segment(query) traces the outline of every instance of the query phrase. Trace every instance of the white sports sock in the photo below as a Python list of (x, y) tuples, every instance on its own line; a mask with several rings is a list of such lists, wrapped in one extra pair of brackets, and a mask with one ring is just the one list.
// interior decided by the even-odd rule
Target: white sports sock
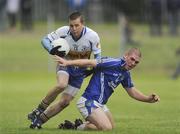
[(84, 123), (82, 124), (76, 128), (78, 129), (76, 130), (84, 130), (85, 129), (85, 125), (87, 124)]

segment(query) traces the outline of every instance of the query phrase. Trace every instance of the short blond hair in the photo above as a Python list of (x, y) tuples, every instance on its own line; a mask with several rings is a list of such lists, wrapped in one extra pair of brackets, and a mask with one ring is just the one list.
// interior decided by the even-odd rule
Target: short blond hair
[(125, 52), (125, 55), (131, 55), (132, 53), (136, 53), (140, 58), (142, 55), (140, 49), (136, 48), (131, 48)]

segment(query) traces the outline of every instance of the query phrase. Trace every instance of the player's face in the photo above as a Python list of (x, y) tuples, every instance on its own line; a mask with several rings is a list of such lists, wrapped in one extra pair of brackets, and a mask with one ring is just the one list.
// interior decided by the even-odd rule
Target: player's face
[(128, 54), (124, 56), (125, 60), (126, 63), (124, 67), (125, 67), (126, 70), (130, 70), (134, 68), (140, 61), (140, 59), (139, 55), (138, 55), (135, 53), (130, 53), (132, 54)]
[(83, 23), (82, 23), (80, 18), (78, 18), (74, 20), (69, 20), (69, 24), (71, 33), (72, 33), (75, 38), (79, 38), (83, 29), (84, 26)]

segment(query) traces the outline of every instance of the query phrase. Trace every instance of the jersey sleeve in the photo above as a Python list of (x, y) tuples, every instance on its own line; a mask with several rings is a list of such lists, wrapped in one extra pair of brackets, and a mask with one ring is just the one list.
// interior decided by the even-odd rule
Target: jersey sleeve
[(127, 73), (124, 79), (121, 83), (123, 87), (123, 88), (127, 89), (128, 88), (134, 87), (134, 85), (131, 79), (130, 72), (127, 72)]
[(51, 44), (52, 41), (58, 39), (58, 38), (62, 38), (66, 36), (68, 32), (68, 28), (69, 30), (68, 26), (63, 26), (65, 27), (62, 27), (58, 29), (57, 30), (50, 33), (41, 40), (41, 43), (46, 50), (50, 53), (51, 49), (52, 51), (53, 46)]
[(69, 27), (68, 26), (65, 26), (61, 27), (55, 31), (52, 32), (47, 35), (47, 36), (52, 43), (53, 40), (57, 40), (55, 39), (66, 37), (69, 30)]
[(119, 60), (111, 58), (105, 57), (100, 58), (102, 59), (96, 59), (97, 63), (96, 69), (97, 68), (102, 68), (100, 69), (110, 68), (116, 66), (120, 66), (119, 61)]
[(93, 36), (91, 41), (92, 43), (92, 50), (94, 55), (100, 54), (101, 52), (101, 48), (100, 39), (97, 33), (95, 32), (94, 31), (94, 36)]

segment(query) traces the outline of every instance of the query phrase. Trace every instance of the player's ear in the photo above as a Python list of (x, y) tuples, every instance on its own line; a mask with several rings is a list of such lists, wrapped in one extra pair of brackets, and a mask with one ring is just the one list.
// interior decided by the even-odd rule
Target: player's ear
[(123, 57), (125, 58), (123, 59), (127, 59), (128, 55), (126, 52)]

